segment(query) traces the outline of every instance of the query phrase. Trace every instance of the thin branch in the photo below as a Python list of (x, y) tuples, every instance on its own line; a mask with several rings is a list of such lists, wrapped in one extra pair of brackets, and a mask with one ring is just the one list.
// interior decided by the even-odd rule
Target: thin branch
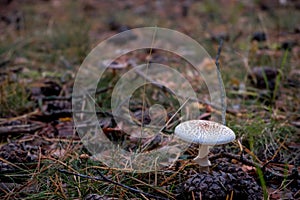
[(20, 125), (4, 126), (0, 126), (0, 135), (5, 134), (5, 135), (14, 134), (31, 133), (32, 133), (44, 127), (43, 126), (42, 124), (26, 124), (24, 125)]
[(222, 115), (222, 124), (225, 125), (226, 125), (226, 117), (225, 119), (226, 113), (226, 108), (225, 95), (225, 91), (221, 75), (220, 68), (219, 59), (221, 52), (223, 44), (223, 40), (224, 39), (220, 38), (218, 50), (216, 57), (216, 61), (215, 62), (217, 69), (218, 80), (221, 94), (221, 99)]
[(147, 193), (142, 191), (128, 186), (114, 181), (110, 179), (105, 176), (100, 172), (99, 173), (100, 177), (94, 176), (94, 177), (82, 174), (70, 172), (66, 170), (62, 169), (58, 169), (59, 172), (61, 173), (78, 176), (79, 177), (85, 178), (98, 181), (101, 181), (113, 184), (124, 188), (132, 192), (137, 193), (141, 195), (142, 194), (151, 198), (166, 200), (167, 200), (167, 198), (161, 197), (151, 194)]

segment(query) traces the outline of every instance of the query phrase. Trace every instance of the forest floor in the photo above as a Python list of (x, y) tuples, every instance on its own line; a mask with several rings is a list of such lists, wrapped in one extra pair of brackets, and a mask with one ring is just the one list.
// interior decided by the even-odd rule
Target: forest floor
[[(0, 0), (0, 181), (0, 199), (227, 199), (300, 199), (300, 2), (291, 0), (281, 1), (210, 1), (149, 1), (145, 0), (129, 1), (80, 0), (73, 1), (46, 0), (42, 1), (24, 0)], [(193, 159), (197, 154), (198, 145), (192, 144), (183, 152), (173, 164), (144, 173), (108, 166), (96, 159), (86, 147), (74, 125), (72, 102), (73, 84), (81, 64), (94, 47), (104, 40), (121, 32), (140, 27), (164, 27), (186, 34), (201, 44), (214, 61), (222, 39), (223, 45), (219, 60), (221, 73), (226, 93), (226, 125), (234, 131), (237, 139), (233, 142), (222, 147), (216, 146), (212, 148), (209, 157), (212, 163), (209, 172), (201, 172)], [(138, 149), (141, 141), (137, 140), (138, 132), (127, 133), (118, 126), (112, 114), (111, 101), (115, 85), (120, 77), (135, 65), (152, 62), (171, 66), (187, 78), (197, 94), (198, 101), (190, 104), (201, 111), (197, 119), (213, 120), (213, 116), (221, 116), (220, 111), (209, 103), (208, 90), (201, 77), (195, 75), (189, 63), (178, 56), (162, 50), (142, 49), (119, 57), (109, 67), (102, 76), (102, 82), (98, 84), (94, 101), (99, 109), (96, 117), (104, 133), (111, 142), (126, 144), (126, 148), (129, 152)], [(165, 107), (167, 119), (171, 122), (161, 130), (165, 135), (172, 134), (180, 120), (178, 100), (164, 87), (180, 86), (178, 82), (169, 80), (167, 84), (162, 87), (145, 86), (137, 89), (130, 99), (130, 114), (134, 121), (141, 127), (150, 123), (150, 107), (159, 103)], [(160, 140), (149, 151), (164, 146), (164, 140)], [(142, 139), (142, 143), (154, 142), (152, 135)], [(204, 67), (211, 67), (208, 63), (203, 62)], [(116, 71), (113, 67), (121, 68)], [(163, 103), (159, 102), (162, 97)]]

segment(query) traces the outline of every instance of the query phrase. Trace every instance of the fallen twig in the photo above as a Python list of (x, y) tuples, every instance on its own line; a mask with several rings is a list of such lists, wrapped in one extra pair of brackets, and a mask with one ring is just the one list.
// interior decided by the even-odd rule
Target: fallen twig
[[(74, 99), (80, 98), (84, 98), (84, 95), (72, 95), (68, 96), (44, 96), (39, 98), (44, 101), (61, 100), (71, 101), (72, 98), (76, 98)], [(98, 94), (103, 93), (108, 91), (109, 90), (110, 90), (114, 87), (109, 87), (105, 88), (102, 88), (98, 89), (93, 93)], [(90, 93), (94, 92), (90, 89), (88, 90), (86, 91), (88, 92), (92, 92)]]
[(1, 117), (0, 121), (0, 125), (14, 121), (20, 120), (25, 118), (25, 119), (30, 117), (31, 116), (38, 114), (40, 112), (37, 108), (35, 111), (19, 116), (11, 118), (6, 118), (2, 119)]
[(27, 133), (32, 133), (44, 127), (40, 124), (26, 124), (24, 125), (20, 125), (4, 126), (0, 126), (0, 135), (4, 134), (8, 135), (10, 134)]
[(94, 177), (82, 174), (70, 172), (66, 170), (62, 169), (58, 169), (58, 171), (65, 174), (74, 175), (80, 177), (89, 179), (93, 180), (102, 181), (116, 185), (124, 188), (131, 191), (132, 192), (137, 193), (141, 195), (142, 194), (149, 197), (157, 199), (160, 199), (167, 200), (167, 198), (161, 197), (151, 194), (147, 193), (142, 191), (128, 186), (114, 181), (110, 179), (105, 176), (100, 172), (99, 173), (100, 177), (94, 176)]

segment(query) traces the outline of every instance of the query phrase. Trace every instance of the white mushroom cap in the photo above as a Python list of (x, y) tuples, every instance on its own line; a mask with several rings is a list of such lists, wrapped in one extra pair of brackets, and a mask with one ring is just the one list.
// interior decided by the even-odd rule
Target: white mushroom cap
[(105, 66), (108, 66), (108, 68), (113, 69), (123, 69), (127, 67), (128, 65), (128, 63), (119, 63), (114, 61), (108, 60), (104, 60), (103, 62), (102, 60), (102, 64)]
[(223, 125), (216, 122), (209, 121), (203, 120), (192, 120), (181, 123), (175, 129), (175, 135), (179, 137), (181, 139), (185, 141), (190, 142), (206, 145), (216, 145), (225, 144), (235, 140), (235, 133), (229, 128)]

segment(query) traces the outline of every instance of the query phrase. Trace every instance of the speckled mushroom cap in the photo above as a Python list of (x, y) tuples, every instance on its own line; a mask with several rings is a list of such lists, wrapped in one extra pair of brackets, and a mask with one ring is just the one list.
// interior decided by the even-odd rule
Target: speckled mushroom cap
[(175, 129), (175, 135), (181, 139), (185, 141), (190, 142), (207, 145), (212, 145), (225, 144), (235, 140), (235, 133), (229, 128), (221, 124), (215, 122), (203, 120), (189, 120), (191, 121), (186, 121), (178, 125)]

